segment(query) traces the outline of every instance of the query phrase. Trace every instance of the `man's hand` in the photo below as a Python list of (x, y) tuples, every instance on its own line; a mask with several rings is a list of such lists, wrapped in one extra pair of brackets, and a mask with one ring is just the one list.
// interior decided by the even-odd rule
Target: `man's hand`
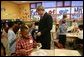
[(39, 32), (38, 31), (37, 36), (41, 36), (41, 32)]

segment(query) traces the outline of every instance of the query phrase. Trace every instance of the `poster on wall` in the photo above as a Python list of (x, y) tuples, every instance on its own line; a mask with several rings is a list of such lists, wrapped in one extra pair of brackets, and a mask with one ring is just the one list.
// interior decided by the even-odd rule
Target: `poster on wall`
[(71, 14), (76, 13), (76, 14), (79, 13), (77, 14), (82, 13), (83, 15), (83, 7), (72, 7), (71, 10)]
[(49, 13), (50, 14), (56, 14), (56, 8), (45, 8), (45, 12)]
[[(45, 12), (46, 12), (50, 14), (51, 14), (51, 15), (54, 21), (56, 18), (56, 8), (45, 8)], [(37, 12), (36, 13), (36, 9), (31, 9), (31, 19), (32, 19), (36, 20), (40, 18)]]
[(36, 9), (31, 9), (31, 19), (37, 21), (41, 20), (40, 19), (40, 17), (36, 11)]
[(46, 8), (45, 11), (46, 12), (52, 16), (54, 22), (56, 19), (56, 8)]
[(31, 15), (37, 15), (36, 9), (31, 9)]
[(57, 8), (57, 14), (70, 14), (70, 7), (64, 7), (66, 8), (62, 7), (64, 8)]
[(71, 19), (83, 19), (83, 14), (71, 14)]

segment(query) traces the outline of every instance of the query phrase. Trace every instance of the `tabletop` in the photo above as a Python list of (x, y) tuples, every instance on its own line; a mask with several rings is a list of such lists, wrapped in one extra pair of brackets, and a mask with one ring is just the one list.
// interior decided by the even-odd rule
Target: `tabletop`
[(76, 50), (72, 50), (60, 49), (47, 50), (45, 49), (37, 49), (39, 50), (35, 50), (35, 51), (31, 53), (31, 56), (81, 56), (79, 52)]

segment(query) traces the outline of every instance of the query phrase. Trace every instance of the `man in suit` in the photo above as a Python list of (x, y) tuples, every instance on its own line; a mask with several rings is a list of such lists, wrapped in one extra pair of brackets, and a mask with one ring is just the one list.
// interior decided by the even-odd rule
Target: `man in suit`
[(51, 16), (50, 14), (49, 16), (49, 14), (45, 12), (45, 10), (43, 6), (38, 6), (36, 10), (38, 14), (39, 16), (40, 14), (40, 18), (41, 17), (39, 22), (38, 23), (38, 31), (37, 35), (39, 39), (39, 41), (42, 45), (42, 49), (50, 49), (51, 44), (50, 46), (51, 40), (51, 36), (50, 32), (52, 28), (53, 20)]

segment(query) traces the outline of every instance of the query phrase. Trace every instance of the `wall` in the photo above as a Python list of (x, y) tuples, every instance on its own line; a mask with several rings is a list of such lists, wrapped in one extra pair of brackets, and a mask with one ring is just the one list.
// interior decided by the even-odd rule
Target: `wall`
[(4, 8), (5, 10), (6, 11), (1, 11), (1, 19), (17, 19), (19, 16), (19, 12), (18, 5), (9, 1), (1, 1), (1, 8)]
[(19, 18), (25, 20), (29, 20), (30, 18), (30, 7), (29, 3), (23, 4), (18, 5), (20, 4), (16, 4), (10, 1), (1, 1), (1, 8), (4, 8), (6, 10), (1, 10), (1, 19), (18, 19)]
[(21, 19), (29, 21), (30, 19), (30, 4), (26, 3), (25, 4), (21, 4), (19, 5), (20, 13), (20, 17)]

